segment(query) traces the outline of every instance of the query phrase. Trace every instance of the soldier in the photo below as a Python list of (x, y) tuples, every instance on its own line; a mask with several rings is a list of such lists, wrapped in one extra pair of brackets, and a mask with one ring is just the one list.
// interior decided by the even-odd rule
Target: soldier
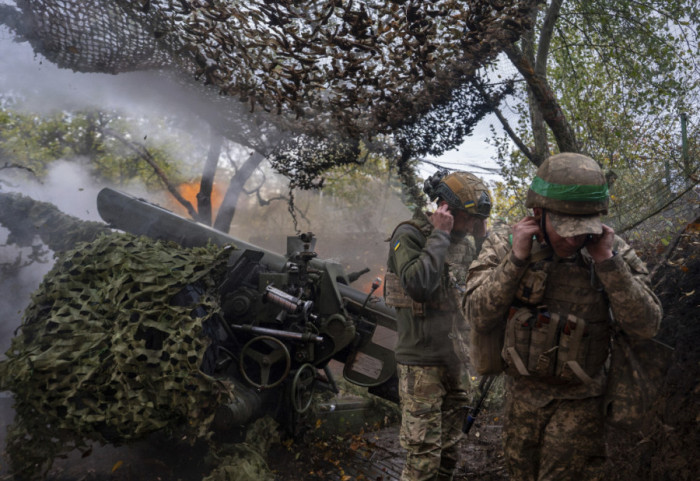
[(603, 397), (606, 378), (604, 364), (609, 356), (612, 322), (631, 336), (650, 338), (657, 332), (662, 316), (660, 303), (649, 287), (646, 267), (629, 246), (600, 220), (600, 215), (607, 213), (608, 189), (603, 173), (595, 161), (581, 154), (563, 153), (549, 158), (540, 166), (528, 192), (526, 204), (534, 212), (512, 226), (512, 231), (489, 236), (478, 258), (470, 267), (464, 305), (471, 328), (482, 334), (500, 332), (504, 339), (501, 354), (506, 372), (506, 399), (504, 433), (504, 446), (510, 478), (521, 481), (538, 480), (600, 480), (599, 472), (605, 459)]
[(391, 236), (385, 287), (386, 304), (396, 308), (398, 320), (398, 339), (395, 351), (399, 381), (402, 415), (400, 443), (408, 452), (401, 480), (452, 480), (458, 457), (457, 444), (462, 435), (461, 428), (466, 411), (468, 384), (466, 322), (459, 309), (469, 263), (475, 258), (485, 235), (486, 222), (491, 206), (488, 190), (482, 181), (470, 173), (440, 171), (425, 181), (424, 190), (430, 199), (437, 202), (437, 209), (432, 213), (417, 212), (412, 219), (398, 225)]

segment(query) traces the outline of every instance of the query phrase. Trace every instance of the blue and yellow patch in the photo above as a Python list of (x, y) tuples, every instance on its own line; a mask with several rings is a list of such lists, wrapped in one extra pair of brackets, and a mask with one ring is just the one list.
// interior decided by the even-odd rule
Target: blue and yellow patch
[(464, 208), (466, 209), (471, 208), (475, 206), (475, 202), (473, 201), (469, 201), (464, 204)]
[(400, 240), (397, 240), (393, 246), (393, 250), (396, 251), (397, 251), (397, 250), (400, 246)]

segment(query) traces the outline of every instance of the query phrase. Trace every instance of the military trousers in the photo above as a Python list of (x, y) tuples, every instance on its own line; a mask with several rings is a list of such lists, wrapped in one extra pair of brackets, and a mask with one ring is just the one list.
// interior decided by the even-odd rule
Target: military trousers
[(604, 432), (604, 421), (601, 396), (583, 399), (564, 399), (554, 400), (543, 407), (534, 406), (518, 398), (518, 392), (508, 392), (503, 433), (504, 448), (510, 479), (521, 481), (549, 481), (562, 480), (592, 481), (601, 479), (601, 471), (606, 459)]
[(452, 480), (459, 457), (458, 443), (463, 436), (461, 429), (466, 414), (468, 402), (467, 386), (464, 377), (445, 366), (424, 366), (406, 365), (397, 363), (402, 415), (400, 433), (400, 444), (407, 450), (406, 461), (401, 477), (402, 481)]

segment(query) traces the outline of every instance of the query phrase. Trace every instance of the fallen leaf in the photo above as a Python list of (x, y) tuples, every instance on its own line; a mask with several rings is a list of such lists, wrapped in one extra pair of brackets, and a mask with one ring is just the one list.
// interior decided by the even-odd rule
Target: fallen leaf
[(112, 474), (113, 473), (123, 465), (123, 461), (122, 460), (118, 460), (113, 466), (111, 470)]

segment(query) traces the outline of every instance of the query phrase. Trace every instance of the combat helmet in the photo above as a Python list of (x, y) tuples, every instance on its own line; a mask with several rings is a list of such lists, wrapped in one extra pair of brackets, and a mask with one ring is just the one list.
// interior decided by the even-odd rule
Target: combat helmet
[(575, 153), (561, 153), (548, 158), (540, 165), (528, 191), (526, 201), (526, 208), (539, 207), (562, 214), (578, 216), (607, 214), (609, 198), (607, 182), (601, 169), (595, 161), (587, 156)]
[(491, 202), (487, 187), (479, 178), (470, 173), (461, 171), (449, 173), (445, 170), (439, 170), (424, 181), (424, 191), (431, 201), (439, 199), (446, 201), (450, 208), (465, 211), (469, 214), (484, 218), (489, 216), (491, 208)]

